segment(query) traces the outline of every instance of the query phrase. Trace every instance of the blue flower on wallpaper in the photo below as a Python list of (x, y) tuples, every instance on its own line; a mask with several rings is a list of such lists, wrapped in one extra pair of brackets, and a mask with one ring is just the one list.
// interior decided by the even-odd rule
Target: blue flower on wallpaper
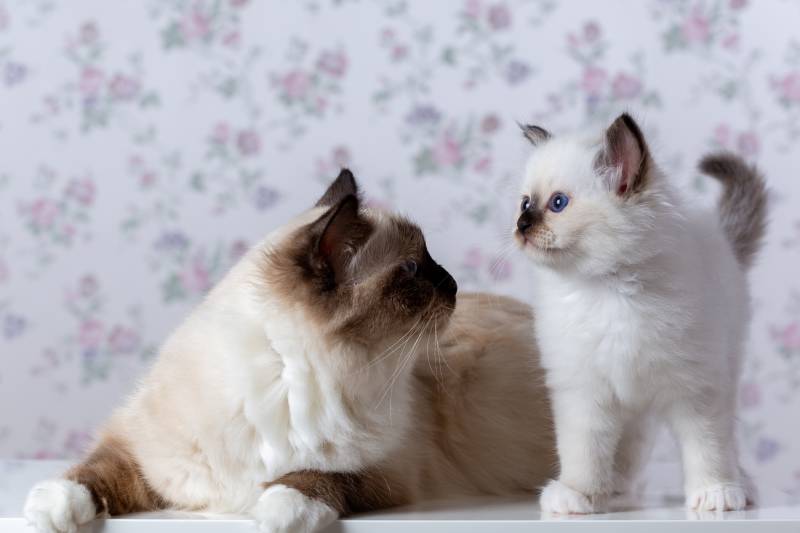
[(11, 340), (23, 334), (28, 326), (28, 323), (25, 317), (10, 313), (5, 315), (3, 322), (3, 337), (7, 340)]

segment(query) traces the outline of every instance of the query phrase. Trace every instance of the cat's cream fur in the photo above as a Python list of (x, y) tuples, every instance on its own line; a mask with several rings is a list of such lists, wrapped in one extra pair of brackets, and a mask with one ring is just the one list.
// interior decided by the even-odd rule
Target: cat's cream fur
[[(542, 509), (558, 513), (589, 513), (601, 507), (610, 494), (628, 491), (649, 449), (653, 419), (666, 419), (681, 444), (688, 507), (703, 510), (741, 509), (755, 496), (738, 462), (735, 429), (735, 409), (743, 346), (750, 314), (746, 270), (763, 234), (765, 194), (762, 178), (736, 156), (723, 154), (706, 158), (702, 169), (724, 182), (725, 192), (718, 212), (693, 207), (653, 161), (641, 132), (631, 117), (623, 114), (602, 134), (551, 136), (542, 128), (524, 127), (527, 138), (537, 145), (526, 166), (521, 192), (524, 198), (514, 235), (536, 266), (536, 333), (552, 397), (561, 470), (559, 478), (546, 485), (541, 496)], [(550, 201), (558, 191), (569, 199), (563, 211)]]
[(62, 479), (43, 482), (32, 489), (25, 507), (26, 518), (41, 531), (69, 532), (103, 512), (113, 515), (162, 507), (251, 514), (264, 532), (312, 531), (349, 512), (468, 494), (504, 494), (533, 489), (550, 475), (555, 461), (549, 409), (530, 328), (531, 314), (524, 304), (500, 297), (461, 295), (454, 312), (455, 282), (428, 255), (418, 228), (386, 212), (359, 208), (353, 177), (344, 171), (316, 206), (269, 235), (242, 258), (163, 345), (158, 360), (132, 396), (103, 429), (95, 451)]

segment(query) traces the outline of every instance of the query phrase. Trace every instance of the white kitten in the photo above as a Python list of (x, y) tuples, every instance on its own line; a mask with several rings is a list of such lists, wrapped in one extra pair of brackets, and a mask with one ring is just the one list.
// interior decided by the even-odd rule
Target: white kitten
[(537, 147), (525, 169), (521, 210), (514, 233), (517, 241), (536, 264), (538, 294), (533, 303), (538, 317), (535, 327), (553, 403), (561, 475), (542, 489), (541, 506), (548, 513), (591, 513), (613, 493), (627, 492), (649, 448), (653, 416), (665, 418), (678, 438), (682, 449), (687, 506), (705, 510), (741, 509), (755, 497), (738, 461), (734, 427), (737, 389), (743, 345), (749, 318), (749, 298), (745, 273), (764, 233), (766, 192), (762, 178), (735, 155), (725, 154), (707, 156), (700, 169), (723, 182), (724, 190), (718, 213), (690, 207), (652, 160), (641, 131), (629, 115), (623, 113), (602, 135), (554, 137), (538, 126), (523, 126), (524, 135)]

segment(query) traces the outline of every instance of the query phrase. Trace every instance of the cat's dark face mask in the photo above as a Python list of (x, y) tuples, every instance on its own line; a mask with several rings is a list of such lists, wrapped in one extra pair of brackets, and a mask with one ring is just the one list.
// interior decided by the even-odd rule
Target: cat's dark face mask
[(362, 208), (355, 179), (348, 170), (343, 170), (316, 204), (316, 208), (324, 208), (317, 219), (300, 229), (288, 242), (289, 249), (272, 253), (273, 262), (278, 261), (279, 268), (288, 269), (281, 282), (287, 290), (287, 297), (299, 299), (334, 335), (368, 344), (376, 343), (416, 326), (433, 329), (445, 325), (456, 304), (457, 284), (453, 277), (430, 256), (421, 229), (407, 219), (385, 212)]

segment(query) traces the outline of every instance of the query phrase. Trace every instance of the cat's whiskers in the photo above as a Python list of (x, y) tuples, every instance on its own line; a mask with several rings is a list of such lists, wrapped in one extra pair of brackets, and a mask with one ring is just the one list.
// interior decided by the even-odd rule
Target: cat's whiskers
[(367, 370), (390, 357), (405, 346), (407, 342), (416, 332), (416, 328), (421, 322), (423, 318), (419, 318), (411, 327), (407, 332), (402, 335), (393, 343), (379, 355), (371, 361), (362, 367), (356, 370), (355, 373), (359, 373)]
[(421, 329), (420, 327), (419, 333), (411, 347), (399, 360), (397, 367), (390, 377), (388, 384), (378, 401), (375, 408), (378, 409), (386, 398), (389, 397), (389, 410), (390, 422), (391, 420), (391, 393), (395, 384), (403, 372), (409, 361), (413, 358), (416, 348), (425, 332), (430, 320), (430, 318)]

